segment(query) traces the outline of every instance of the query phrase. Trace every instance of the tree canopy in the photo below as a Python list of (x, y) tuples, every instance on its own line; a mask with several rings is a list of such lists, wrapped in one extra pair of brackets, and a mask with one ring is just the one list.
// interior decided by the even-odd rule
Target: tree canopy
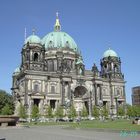
[(85, 106), (84, 105), (81, 113), (82, 118), (83, 117), (87, 117), (88, 116), (88, 112)]
[(18, 114), (20, 118), (26, 119), (27, 117), (27, 115), (26, 110), (24, 104), (23, 106), (21, 102), (20, 105), (18, 109)]
[(77, 116), (75, 107), (73, 105), (71, 106), (70, 107), (68, 111), (68, 116), (69, 118), (73, 118), (73, 119)]
[(53, 118), (53, 112), (51, 107), (50, 104), (47, 108), (46, 106), (46, 117), (49, 118)]
[(95, 118), (98, 118), (99, 116), (99, 111), (96, 105), (94, 105), (93, 108), (92, 113)]
[(13, 99), (12, 95), (8, 94), (6, 91), (2, 90), (0, 90), (0, 114), (3, 115), (10, 115), (14, 113), (14, 106)]
[(58, 106), (55, 113), (55, 116), (59, 118), (62, 118), (64, 115), (63, 107), (62, 106)]
[(136, 105), (132, 105), (132, 106), (128, 104), (127, 103), (126, 108), (127, 114), (125, 114), (129, 117), (139, 117), (140, 115), (140, 106)]
[(39, 117), (39, 109), (37, 105), (33, 105), (32, 110), (31, 114), (32, 113), (31, 117), (34, 119), (40, 118)]

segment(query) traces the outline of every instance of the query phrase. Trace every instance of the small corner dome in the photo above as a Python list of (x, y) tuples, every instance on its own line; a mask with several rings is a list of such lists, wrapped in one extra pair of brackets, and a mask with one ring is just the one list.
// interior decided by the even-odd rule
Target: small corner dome
[(46, 49), (50, 47), (59, 48), (69, 47), (70, 48), (74, 50), (74, 51), (78, 51), (78, 49), (77, 45), (71, 36), (64, 32), (58, 31), (60, 32), (53, 31), (55, 32), (51, 32), (45, 36), (42, 40), (42, 45), (46, 45), (45, 46)]
[(109, 57), (118, 57), (117, 53), (113, 50), (109, 48), (109, 49), (104, 52), (103, 57), (103, 58), (111, 56)]
[(36, 44), (41, 43), (41, 39), (36, 35), (30, 35), (25, 41), (25, 45), (27, 42), (31, 43), (35, 43)]
[(84, 64), (84, 63), (81, 57), (77, 60), (76, 65), (80, 64)]
[(15, 75), (20, 73), (20, 68), (18, 67), (15, 69), (13, 74)]

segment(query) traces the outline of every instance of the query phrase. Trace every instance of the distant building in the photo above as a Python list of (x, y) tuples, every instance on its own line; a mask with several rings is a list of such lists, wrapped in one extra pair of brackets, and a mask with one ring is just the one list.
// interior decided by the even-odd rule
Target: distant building
[(132, 105), (140, 105), (140, 86), (136, 86), (138, 87), (133, 87), (132, 90)]
[(76, 109), (78, 115), (81, 112), (84, 105), (87, 109), (90, 116), (92, 113), (92, 109), (93, 105), (99, 106), (101, 104), (107, 107), (111, 115), (116, 114), (117, 105), (125, 105), (125, 83), (124, 76), (121, 70), (121, 60), (118, 56), (116, 52), (110, 49), (106, 50), (101, 58), (100, 63), (100, 69), (94, 64), (90, 70), (86, 70), (84, 62), (81, 54), (77, 45), (71, 36), (66, 33), (61, 31), (61, 26), (57, 15), (56, 21), (53, 32), (49, 33), (41, 40), (36, 34), (30, 35), (25, 41), (21, 53), (21, 65), (14, 71), (13, 76), (12, 93), (14, 97), (15, 105), (15, 114), (17, 114), (18, 108), (21, 102), (27, 109), (28, 114), (30, 115), (32, 106), (37, 105), (41, 114), (44, 115), (46, 106), (50, 105), (54, 112), (59, 105), (66, 105), (67, 101), (70, 101), (70, 104), (73, 104)]

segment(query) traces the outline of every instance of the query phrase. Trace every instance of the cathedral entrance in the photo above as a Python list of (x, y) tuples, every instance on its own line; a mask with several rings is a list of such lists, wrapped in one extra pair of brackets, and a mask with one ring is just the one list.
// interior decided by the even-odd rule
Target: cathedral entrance
[(74, 103), (78, 116), (81, 116), (81, 112), (83, 108), (83, 106), (86, 106), (86, 109), (88, 104), (85, 100), (85, 99), (87, 95), (87, 89), (83, 86), (79, 86), (75, 88), (74, 95)]
[(35, 104), (38, 108), (40, 101), (40, 99), (33, 99), (34, 102), (34, 106)]
[(50, 100), (50, 105), (52, 109), (55, 109), (55, 106), (56, 100)]

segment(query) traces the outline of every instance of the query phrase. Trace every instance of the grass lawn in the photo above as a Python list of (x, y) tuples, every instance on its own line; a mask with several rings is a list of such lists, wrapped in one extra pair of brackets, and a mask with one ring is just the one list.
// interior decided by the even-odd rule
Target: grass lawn
[(39, 122), (35, 124), (36, 123), (27, 123), (25, 124), (31, 126), (33, 125), (40, 126), (44, 125), (42, 126), (49, 125), (62, 125), (66, 126), (70, 128), (85, 128), (92, 129), (90, 128), (97, 129), (104, 129), (119, 130), (137, 131), (140, 131), (140, 125), (132, 124), (132, 121), (130, 120), (113, 120), (115, 121), (108, 120), (104, 122), (102, 122), (98, 120), (95, 120), (91, 121), (81, 121), (80, 123), (72, 122), (51, 122), (39, 123)]
[(136, 125), (137, 124), (132, 124), (132, 122), (128, 120), (119, 120), (111, 121), (109, 120), (105, 122), (97, 121), (99, 120), (96, 120), (92, 121), (84, 121), (79, 124), (80, 125), (72, 124), (71, 123), (70, 127), (87, 128), (102, 129), (106, 129), (117, 130), (121, 130), (136, 131), (140, 131), (140, 126)]

